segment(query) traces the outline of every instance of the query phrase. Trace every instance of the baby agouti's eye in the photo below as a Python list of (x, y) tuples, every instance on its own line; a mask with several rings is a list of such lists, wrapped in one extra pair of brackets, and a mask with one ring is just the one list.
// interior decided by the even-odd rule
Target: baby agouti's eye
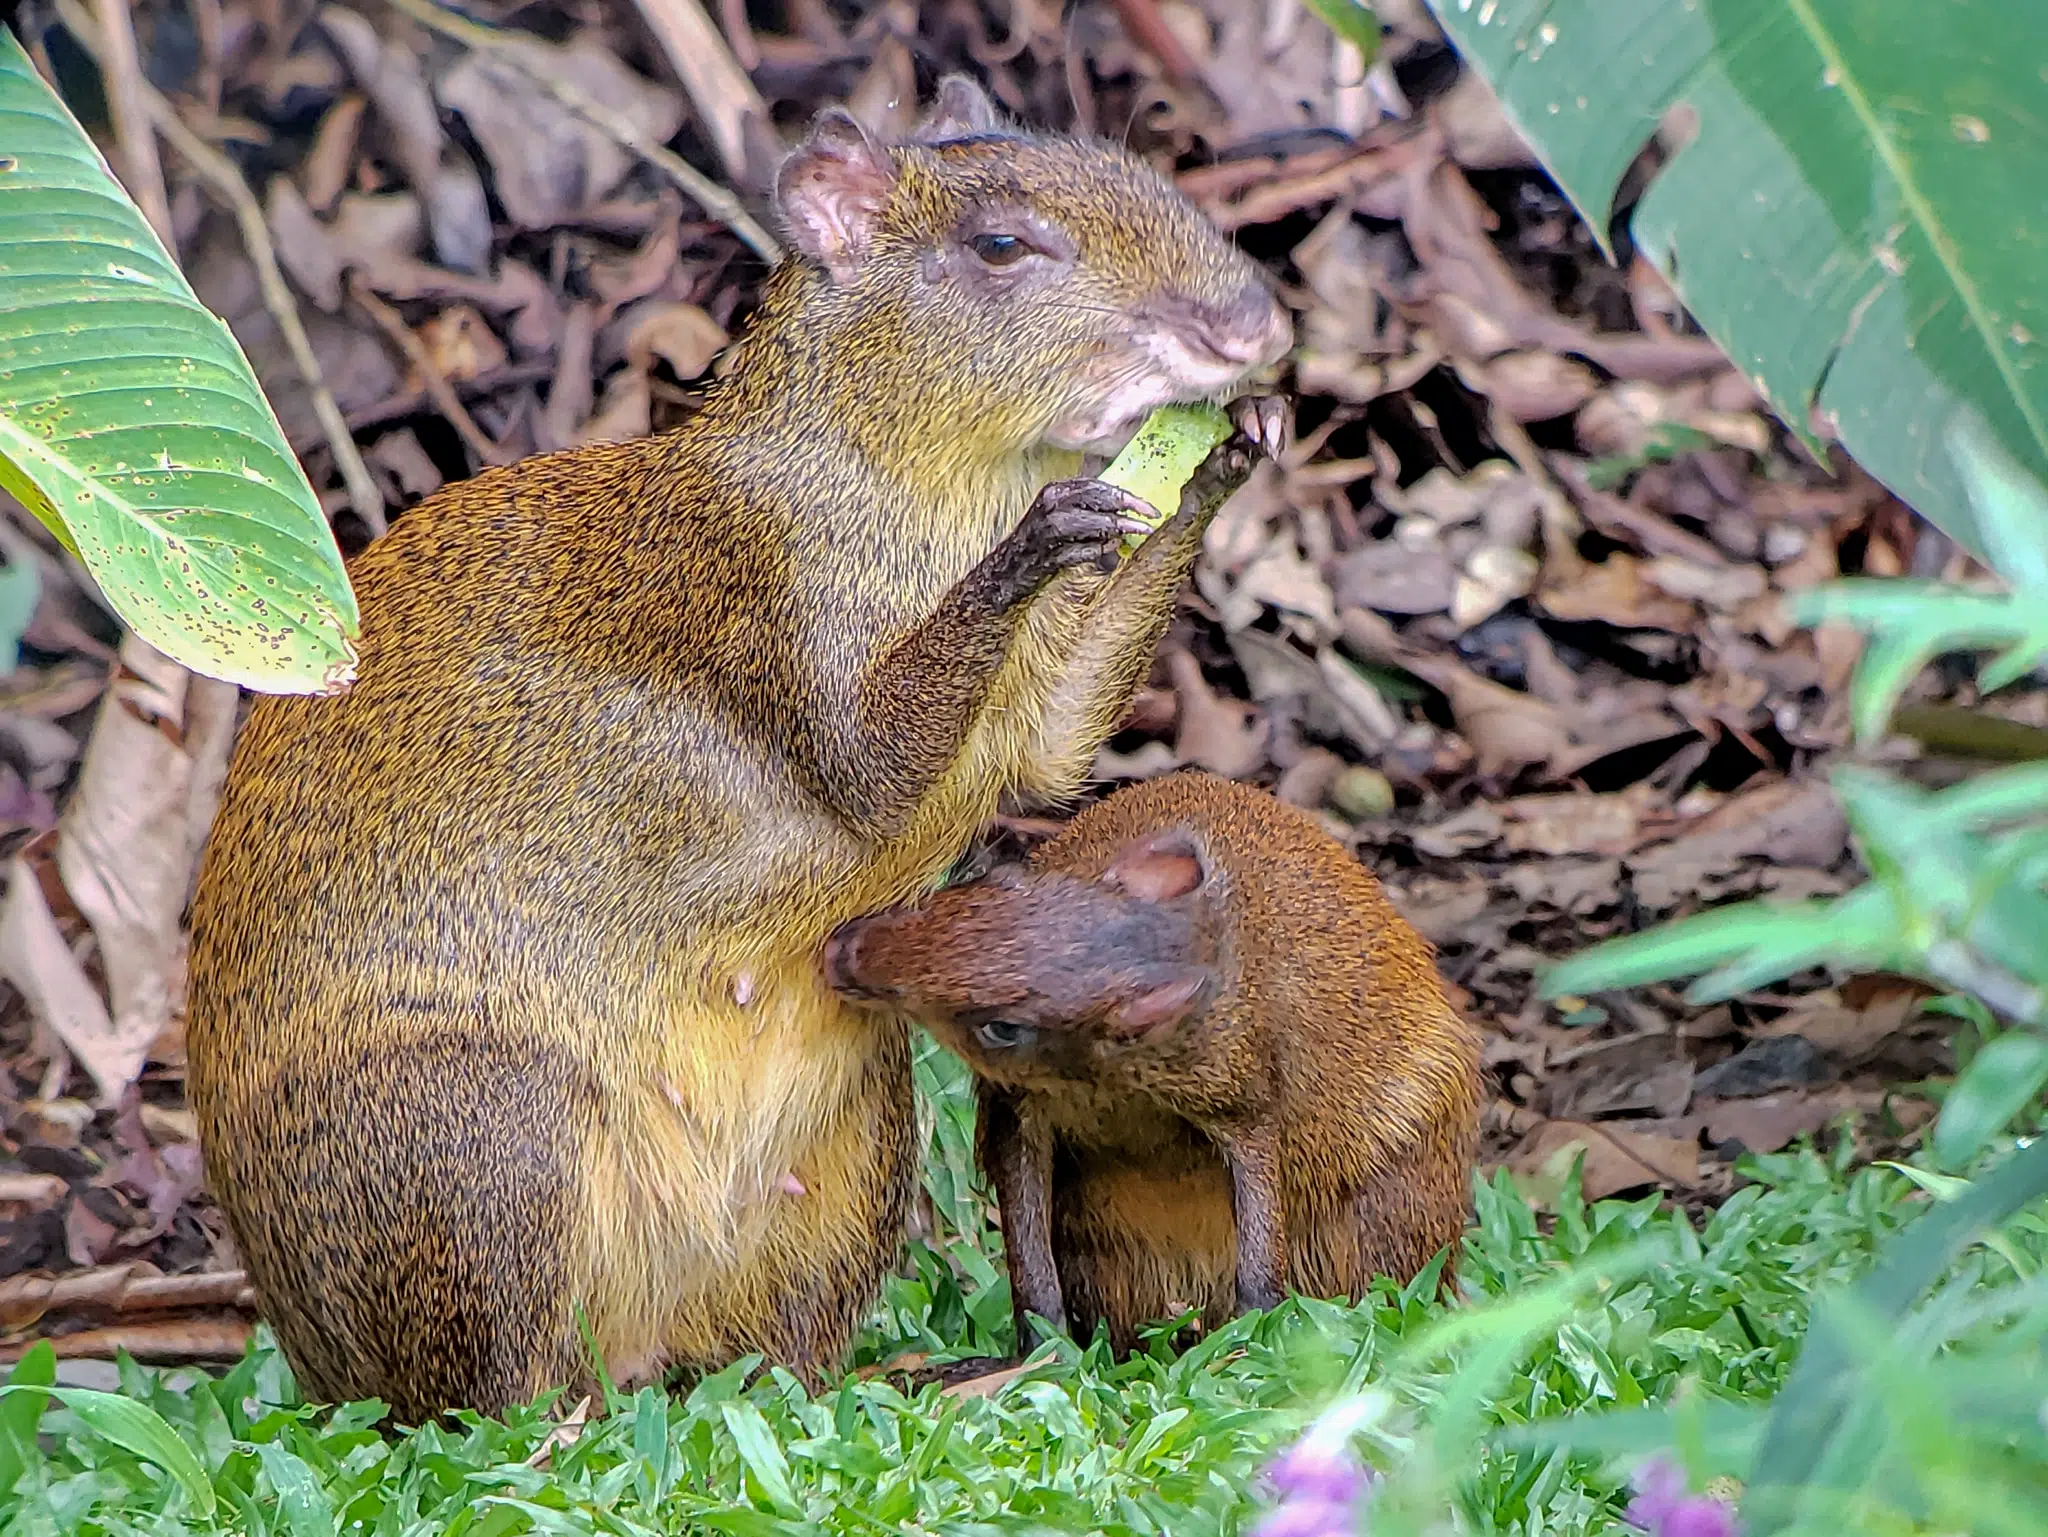
[(1028, 1046), (1036, 1040), (1037, 1032), (1034, 1027), (1013, 1021), (992, 1018), (974, 1026), (975, 1037), (983, 1047), (994, 1050), (1010, 1049)]
[(970, 250), (988, 266), (1001, 268), (1013, 265), (1031, 252), (1031, 247), (1018, 236), (999, 233), (981, 233), (970, 237), (967, 243)]

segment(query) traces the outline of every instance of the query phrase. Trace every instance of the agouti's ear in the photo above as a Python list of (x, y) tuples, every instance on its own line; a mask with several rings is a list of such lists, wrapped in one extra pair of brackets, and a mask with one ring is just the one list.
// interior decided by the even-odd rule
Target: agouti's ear
[(808, 138), (784, 162), (777, 176), (777, 200), (793, 243), (805, 254), (825, 267), (836, 282), (845, 283), (854, 276), (869, 248), (875, 228), (894, 181), (894, 170), (888, 155), (846, 111), (832, 108), (819, 116)]
[(1136, 841), (1119, 851), (1103, 874), (1103, 882), (1148, 902), (1167, 902), (1187, 894), (1201, 885), (1205, 875), (1204, 865), (1191, 837), (1177, 829)]
[(1210, 975), (1206, 969), (1195, 967), (1177, 968), (1169, 979), (1151, 986), (1112, 1006), (1105, 1018), (1105, 1026), (1111, 1034), (1124, 1039), (1154, 1034), (1181, 1023), (1192, 1015), (1209, 991)]
[(979, 84), (964, 74), (952, 74), (940, 79), (934, 104), (927, 116), (910, 137), (913, 143), (930, 144), (998, 131), (1002, 125), (998, 112)]

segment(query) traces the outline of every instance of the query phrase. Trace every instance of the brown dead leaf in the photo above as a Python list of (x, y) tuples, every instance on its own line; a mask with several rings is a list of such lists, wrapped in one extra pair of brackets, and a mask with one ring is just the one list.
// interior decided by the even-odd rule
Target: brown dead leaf
[(1653, 911), (1663, 911), (1703, 892), (1710, 878), (1728, 875), (1750, 858), (1768, 857), (1777, 866), (1806, 866), (1826, 871), (1847, 852), (1847, 824), (1825, 780), (1774, 780), (1744, 790), (1696, 821), (1683, 835), (1626, 857), (1637, 899)]
[(303, 198), (314, 212), (327, 213), (346, 189), (354, 167), (361, 126), (368, 104), (366, 96), (351, 92), (338, 96), (322, 118), (301, 170)]
[(1735, 1141), (1751, 1153), (1777, 1152), (1800, 1136), (1817, 1131), (1854, 1106), (1844, 1090), (1815, 1093), (1788, 1092), (1738, 1100), (1702, 1101), (1708, 1140), (1716, 1146)]
[(528, 230), (546, 229), (563, 222), (613, 191), (637, 162), (625, 149), (571, 112), (533, 82), (535, 75), (563, 80), (631, 122), (649, 142), (665, 142), (680, 127), (685, 111), (679, 94), (632, 71), (591, 35), (560, 46), (508, 32), (494, 49), (466, 52), (440, 80), (437, 95), (444, 106), (461, 113), (493, 168), (498, 194), (513, 225)]
[(1582, 917), (1619, 901), (1621, 881), (1621, 860), (1614, 858), (1589, 860), (1564, 858), (1512, 864), (1504, 873), (1504, 880), (1525, 908), (1544, 903), (1562, 912)]
[(1659, 798), (1654, 786), (1641, 781), (1621, 791), (1604, 794), (1576, 792), (1518, 797), (1497, 803), (1505, 845), (1512, 851), (1551, 855), (1623, 853), (1639, 845), (1643, 819)]
[(1456, 567), (1435, 540), (1413, 547), (1394, 538), (1366, 544), (1341, 558), (1334, 575), (1335, 599), (1340, 606), (1372, 609), (1382, 613), (1408, 616), (1442, 612), (1449, 609), (1458, 579)]
[(1597, 620), (1623, 628), (1661, 629), (1683, 634), (1691, 628), (1695, 614), (1691, 604), (1652, 585), (1645, 577), (1643, 562), (1622, 552), (1611, 552), (1603, 561), (1578, 563), (1561, 579), (1544, 582), (1535, 599), (1550, 616), (1565, 621)]
[(1572, 414), (1595, 393), (1599, 382), (1591, 369), (1576, 360), (1541, 351), (1509, 351), (1482, 363), (1464, 359), (1456, 361), (1456, 371), (1463, 382), (1513, 419), (1524, 423), (1550, 420)]
[[(434, 313), (415, 330), (436, 370), (452, 384), (475, 379), (504, 366), (508, 360), (507, 350), (475, 307), (457, 303)], [(417, 390), (425, 385), (416, 370), (408, 369), (404, 385), (407, 390)]]
[(1476, 70), (1463, 68), (1451, 88), (1430, 105), (1431, 116), (1442, 132), (1451, 158), (1464, 167), (1475, 170), (1532, 167), (1538, 162), (1506, 114), (1494, 93)]
[(1691, 1188), (1700, 1182), (1698, 1141), (1630, 1131), (1620, 1125), (1550, 1120), (1527, 1135), (1507, 1161), (1524, 1193), (1552, 1207), (1569, 1173), (1573, 1158), (1583, 1149), (1582, 1193), (1590, 1202), (1659, 1183)]
[(1426, 938), (1440, 946), (1460, 936), (1487, 911), (1493, 900), (1490, 884), (1478, 874), (1454, 877), (1420, 876), (1409, 879), (1397, 889), (1389, 887), (1389, 896), (1400, 913)]
[(1184, 650), (1176, 650), (1167, 657), (1167, 669), (1179, 700), (1179, 726), (1173, 754), (1181, 763), (1192, 763), (1224, 778), (1243, 778), (1256, 771), (1265, 761), (1267, 734), (1265, 722), (1257, 709), (1243, 702), (1218, 696), (1208, 685), (1195, 658)]
[(265, 216), (279, 265), (308, 298), (329, 314), (339, 310), (342, 296), (342, 260), (326, 231), (289, 176), (273, 175), (266, 193)]
[(1669, 1118), (1684, 1113), (1692, 1096), (1694, 1068), (1674, 1035), (1645, 1033), (1591, 1043), (1550, 1057), (1544, 1084), (1548, 1114), (1560, 1121), (1585, 1121), (1631, 1112), (1648, 1112)]
[(1863, 989), (1855, 1004), (1849, 1002), (1849, 989), (1828, 989), (1801, 997), (1786, 1014), (1752, 1030), (1760, 1036), (1798, 1035), (1850, 1067), (1874, 1057), (1893, 1037), (1924, 1020), (1917, 1007), (1929, 992), (1918, 984), (1902, 982), (1875, 989)]
[(92, 1077), (104, 1103), (115, 1100), (140, 1071), (160, 1027), (148, 1016), (128, 1016), (120, 1029), (57, 925), (34, 866), (20, 857), (10, 861), (6, 897), (0, 904), (0, 974), (21, 993), (33, 1015)]
[(394, 155), (423, 207), (436, 261), (452, 270), (480, 273), (488, 263), (493, 236), (488, 203), (480, 177), (468, 158), (447, 141), (415, 48), (402, 38), (381, 37), (366, 16), (339, 6), (327, 5), (319, 13), (320, 26), (344, 58), (355, 81), (370, 98)]
[(443, 477), (438, 467), (427, 454), (410, 428), (403, 428), (379, 438), (364, 454), (371, 467), (387, 472), (400, 495), (399, 502), (422, 499), (443, 484)]
[(1415, 848), (1435, 858), (1452, 859), (1497, 842), (1502, 834), (1503, 819), (1494, 805), (1481, 801), (1473, 804), (1436, 823), (1414, 829), (1411, 835)]
[(1019, 1379), (1035, 1368), (1032, 1363), (1021, 1363), (1017, 1365), (949, 1384), (941, 1390), (943, 1398), (964, 1399), (993, 1397), (1010, 1383)]
[(238, 693), (233, 686), (191, 674), (131, 634), (121, 646), (122, 664), (101, 706), (77, 785), (62, 818), (54, 859), (68, 893), (93, 928), (105, 970), (119, 1050), (88, 1066), (108, 1098), (125, 1086), (117, 1074), (139, 1069), (144, 1053), (171, 1022), (182, 947), (180, 920), (225, 771), (235, 723)]
[[(0, 1171), (0, 1204), (26, 1206), (36, 1209), (48, 1208), (64, 1197), (69, 1188), (65, 1180), (56, 1175)], [(0, 1280), (0, 1290), (7, 1284)]]
[(679, 380), (700, 378), (729, 343), (727, 332), (700, 306), (683, 303), (653, 304), (637, 315), (626, 337), (624, 352), (630, 366), (643, 374), (650, 370), (656, 358), (667, 362)]
[(652, 388), (648, 375), (630, 367), (617, 370), (607, 382), (602, 396), (593, 413), (576, 432), (575, 439), (578, 444), (607, 441), (622, 442), (646, 436), (652, 429)]

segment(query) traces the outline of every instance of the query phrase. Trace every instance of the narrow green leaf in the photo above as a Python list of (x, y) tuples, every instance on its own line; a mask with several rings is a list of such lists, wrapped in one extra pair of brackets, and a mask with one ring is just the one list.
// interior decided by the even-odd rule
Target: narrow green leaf
[(309, 693), (342, 686), (353, 676), (358, 615), (337, 547), (320, 506), (232, 334), (195, 297), (176, 264), (10, 32), (0, 30), (0, 326), (0, 483), (71, 543), (120, 617), (150, 643), (186, 666), (260, 690)]
[(41, 1391), (55, 1382), (56, 1357), (52, 1344), (46, 1339), (35, 1342), (15, 1365), (7, 1380), (7, 1387), (17, 1390), (9, 1396), (0, 1396), (0, 1498), (10, 1493), (33, 1457), (36, 1429), (47, 1403), (47, 1395)]
[[(1859, 1385), (1850, 1331), (1834, 1320), (1834, 1308), (1817, 1306), (1801, 1356), (1776, 1402), (1763, 1435), (1742, 1510), (1746, 1529), (1755, 1537), (1772, 1537), (1795, 1522), (1812, 1470), (1821, 1463), (1839, 1433), (1851, 1428), (1849, 1409)], [(2048, 1191), (2048, 1137), (2023, 1147), (1959, 1198), (1931, 1208), (1889, 1243), (1880, 1264), (1852, 1292), (1853, 1309), (1880, 1322), (1896, 1323), (1972, 1241)], [(1825, 1496), (1829, 1486), (1821, 1484), (1813, 1491)]]
[(1337, 37), (1358, 49), (1368, 67), (1376, 60), (1381, 34), (1380, 22), (1373, 8), (1362, 0), (1308, 0), (1309, 8), (1327, 25)]
[(0, 1388), (0, 1397), (21, 1394), (49, 1395), (64, 1405), (93, 1432), (163, 1470), (181, 1487), (195, 1511), (203, 1517), (212, 1514), (216, 1504), (215, 1492), (195, 1454), (161, 1416), (146, 1404), (112, 1393), (74, 1387), (10, 1384)]
[(2018, 1114), (2036, 1101), (2048, 1083), (2048, 1037), (2017, 1029), (1990, 1042), (1977, 1053), (1944, 1100), (1934, 1139), (1934, 1154), (1948, 1168), (1964, 1167)]
[(333, 1510), (313, 1470), (300, 1456), (273, 1442), (255, 1443), (252, 1448), (276, 1497), (278, 1510), (291, 1537), (335, 1537), (336, 1525)]
[(1948, 449), (1957, 466), (1985, 541), (1987, 562), (2017, 591), (2048, 596), (2048, 491), (2036, 477), (2028, 475), (1988, 430), (1978, 413), (1965, 411), (1952, 420), (1948, 433)]
[(724, 1422), (734, 1441), (735, 1449), (777, 1512), (786, 1517), (801, 1518), (803, 1512), (793, 1492), (787, 1461), (765, 1418), (754, 1404), (741, 1400), (728, 1400), (720, 1405)]
[(1765, 945), (1804, 950), (1834, 932), (1830, 903), (1816, 900), (1780, 905), (1751, 900), (1658, 926), (1642, 933), (1599, 943), (1540, 973), (1539, 992), (1546, 998), (1624, 988), (1696, 973)]

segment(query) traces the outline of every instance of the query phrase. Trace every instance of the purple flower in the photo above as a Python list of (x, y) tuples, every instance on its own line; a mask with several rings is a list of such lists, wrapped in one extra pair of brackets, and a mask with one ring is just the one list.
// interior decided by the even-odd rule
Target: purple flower
[(1275, 1507), (1252, 1529), (1251, 1537), (1358, 1537), (1363, 1529), (1364, 1505), (1372, 1477), (1351, 1449), (1349, 1436), (1363, 1417), (1363, 1405), (1349, 1401), (1325, 1413), (1294, 1445), (1274, 1460), (1266, 1475), (1280, 1497)]
[(1637, 1494), (1625, 1511), (1625, 1520), (1654, 1537), (1737, 1537), (1738, 1528), (1734, 1512), (1726, 1503), (1708, 1495), (1691, 1495), (1684, 1472), (1667, 1458), (1657, 1457), (1640, 1469), (1635, 1480)]

